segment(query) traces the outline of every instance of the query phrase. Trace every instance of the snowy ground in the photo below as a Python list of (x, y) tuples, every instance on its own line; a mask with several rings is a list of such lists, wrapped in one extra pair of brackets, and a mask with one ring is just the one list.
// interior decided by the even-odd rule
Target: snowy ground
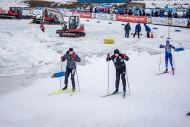
[[(154, 127), (189, 127), (190, 123), (190, 118), (184, 115), (190, 110), (190, 89), (189, 82), (190, 70), (189, 66), (190, 62), (188, 58), (190, 53), (190, 38), (188, 29), (175, 27), (171, 27), (171, 43), (176, 47), (185, 47), (185, 52), (173, 52), (176, 70), (176, 75), (167, 74), (158, 76), (155, 75), (165, 70), (164, 63), (164, 52), (161, 56), (162, 61), (161, 66), (161, 71), (159, 71), (160, 49), (158, 48), (161, 43), (164, 44), (167, 36), (168, 26), (148, 25), (152, 28), (157, 26), (158, 30), (154, 31), (155, 35), (155, 39), (148, 39), (144, 37), (145, 33), (143, 24), (141, 25), (143, 32), (143, 36), (139, 39), (130, 37), (129, 39), (124, 38), (123, 22), (112, 22), (112, 25), (108, 24), (108, 21), (103, 21), (99, 24), (95, 19), (88, 22), (84, 19), (81, 19), (85, 26), (87, 36), (83, 38), (61, 38), (55, 34), (55, 30), (60, 29), (60, 25), (46, 25), (46, 34), (42, 33), (39, 29), (39, 25), (33, 24), (28, 24), (30, 20), (1, 20), (0, 23), (0, 82), (0, 91), (1, 95), (0, 100), (0, 126), (7, 127), (30, 126), (28, 127), (37, 126), (58, 127), (63, 126), (76, 127), (80, 126), (89, 127), (109, 127)], [(99, 96), (107, 94), (107, 63), (105, 59), (107, 52), (112, 53), (115, 48), (119, 49), (130, 57), (130, 61), (126, 63), (127, 65), (129, 79), (132, 95), (128, 95), (124, 100), (121, 95), (104, 98)], [(68, 92), (53, 96), (47, 96), (48, 93), (59, 89), (59, 79), (50, 79), (52, 73), (60, 71), (60, 56), (66, 52), (69, 47), (73, 47), (75, 51), (82, 58), (82, 62), (78, 66), (78, 70), (81, 92), (78, 91), (73, 97), (70, 97), (70, 92)], [(110, 93), (114, 91), (115, 74), (115, 70), (112, 62), (110, 62)], [(105, 45), (102, 40), (107, 37), (112, 37), (116, 40), (114, 45)], [(131, 22), (132, 32), (134, 31), (135, 24)], [(175, 29), (181, 29), (181, 33), (174, 32)], [(159, 38), (164, 34), (164, 38)], [(65, 62), (63, 67), (65, 69)]]

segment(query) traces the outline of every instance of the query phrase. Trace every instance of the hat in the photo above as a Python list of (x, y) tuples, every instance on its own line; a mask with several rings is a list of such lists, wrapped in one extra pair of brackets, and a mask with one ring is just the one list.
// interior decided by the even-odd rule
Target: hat
[(166, 42), (166, 46), (167, 45), (170, 43), (168, 39)]
[(114, 52), (114, 54), (119, 54), (119, 50), (117, 49), (115, 49)]
[(69, 48), (69, 51), (73, 51), (73, 48)]

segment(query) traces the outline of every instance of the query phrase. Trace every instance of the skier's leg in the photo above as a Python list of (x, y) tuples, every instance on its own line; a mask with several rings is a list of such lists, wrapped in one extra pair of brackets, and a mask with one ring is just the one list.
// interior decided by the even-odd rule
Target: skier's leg
[(68, 67), (66, 67), (65, 82), (65, 87), (62, 89), (67, 88), (68, 83), (68, 79), (70, 72)]
[(115, 83), (116, 87), (116, 91), (118, 91), (119, 87), (120, 77), (120, 72), (118, 71), (116, 71), (116, 85)]
[(125, 39), (127, 35), (126, 29), (125, 32)]
[(173, 68), (172, 55), (172, 53), (169, 57), (171, 67)]
[(121, 75), (121, 77), (123, 85), (123, 91), (126, 92), (126, 78), (125, 77), (126, 71), (124, 70)]
[(164, 72), (168, 72), (168, 55), (166, 53), (165, 58), (166, 71)]
[(71, 76), (72, 86), (74, 90), (75, 88), (75, 78), (74, 80), (75, 73), (75, 69), (70, 69), (72, 70), (71, 72)]

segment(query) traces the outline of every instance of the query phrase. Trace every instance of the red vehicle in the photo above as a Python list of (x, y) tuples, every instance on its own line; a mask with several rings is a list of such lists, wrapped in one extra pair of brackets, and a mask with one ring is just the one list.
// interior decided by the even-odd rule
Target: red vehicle
[(80, 17), (78, 16), (71, 16), (70, 15), (68, 24), (64, 24), (64, 27), (63, 25), (62, 30), (57, 30), (56, 33), (59, 34), (60, 37), (83, 37), (87, 34), (83, 31), (85, 31), (84, 26), (84, 24), (80, 24)]
[(14, 18), (21, 19), (30, 19), (33, 17), (31, 16), (23, 16), (22, 13), (22, 8), (20, 7), (10, 7), (9, 9), (5, 10), (1, 10), (0, 13), (0, 18), (11, 19), (16, 19)]
[(0, 13), (0, 18), (11, 18), (9, 19), (14, 18), (21, 18), (19, 17), (23, 14), (22, 13), (21, 7), (10, 7), (8, 11), (6, 10), (3, 11), (3, 9)]
[(43, 23), (46, 24), (50, 24), (48, 25), (53, 24), (60, 24), (60, 22), (57, 17), (56, 13), (61, 13), (56, 10), (51, 8), (47, 8), (43, 10), (43, 13), (41, 17), (37, 19), (38, 18), (34, 17), (35, 20), (32, 22), (35, 22), (37, 24)]

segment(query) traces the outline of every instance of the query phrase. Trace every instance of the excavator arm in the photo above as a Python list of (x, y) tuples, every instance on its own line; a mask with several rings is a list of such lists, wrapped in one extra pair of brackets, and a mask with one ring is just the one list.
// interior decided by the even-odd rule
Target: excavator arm
[(46, 17), (49, 13), (54, 14), (60, 23), (61, 26), (68, 24), (64, 21), (64, 17), (63, 14), (59, 11), (54, 9), (48, 8), (46, 8), (44, 9), (42, 14), (44, 15), (42, 15), (43, 19), (43, 23)]

